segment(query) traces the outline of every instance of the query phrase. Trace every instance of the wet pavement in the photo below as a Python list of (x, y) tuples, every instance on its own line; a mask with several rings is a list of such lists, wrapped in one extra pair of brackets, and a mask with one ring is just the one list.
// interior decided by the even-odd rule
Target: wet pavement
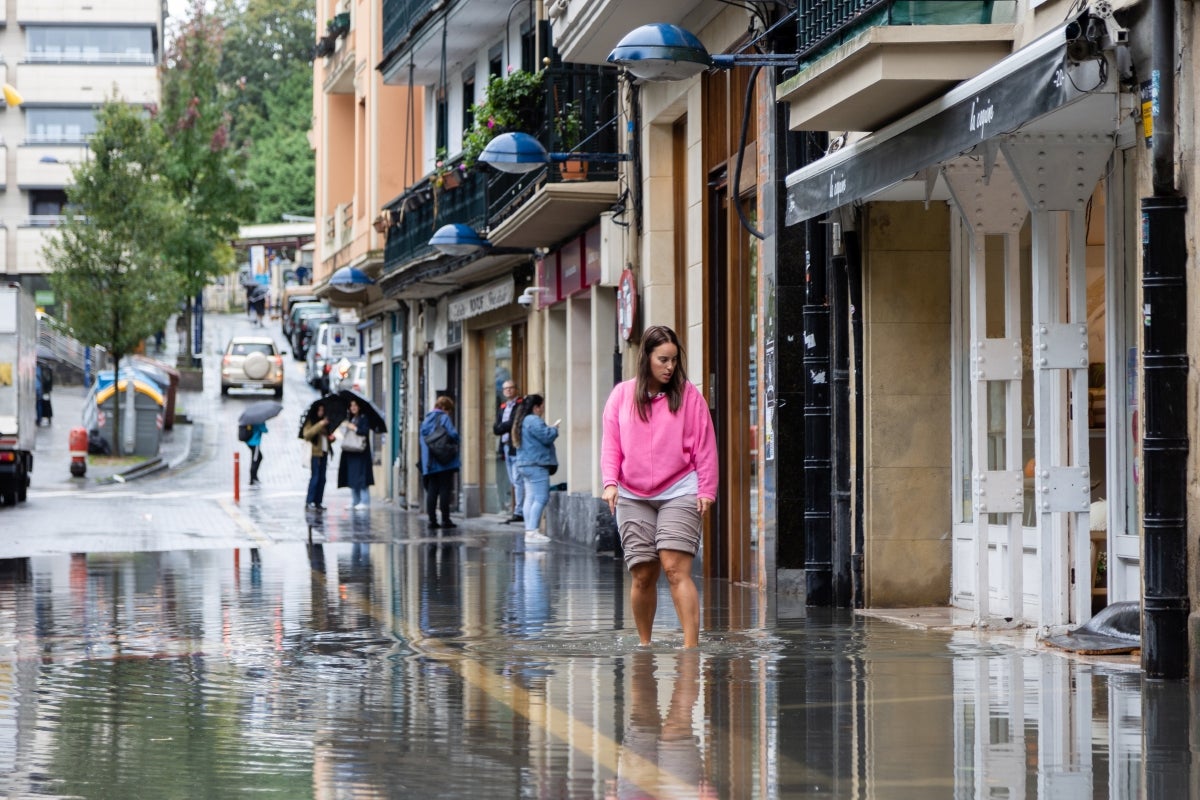
[[(702, 646), (685, 651), (664, 583), (653, 647), (640, 649), (628, 609), (628, 579), (616, 558), (557, 543), (531, 550), (495, 517), (464, 520), (456, 531), (426, 531), (415, 514), (376, 502), (368, 514), (351, 512), (346, 490), (328, 489), (324, 516), (303, 511), (305, 472), (294, 430), (297, 414), (314, 396), (289, 358), (286, 408), (268, 438), (261, 486), (232, 499), (233, 418), (250, 398), (221, 400), (212, 383), (185, 401), (197, 424), (170, 472), (115, 487), (75, 481), (39, 462), (27, 505), (0, 509), (0, 795), (11, 797), (166, 798), (265, 796), (296, 798), (1177, 798), (1194, 796), (1189, 742), (1198, 737), (1187, 684), (1144, 682), (1135, 660), (1068, 657), (1014, 633), (913, 627), (845, 612), (816, 612), (718, 581), (701, 582)], [(209, 325), (217, 337), (245, 322), (231, 318)]]

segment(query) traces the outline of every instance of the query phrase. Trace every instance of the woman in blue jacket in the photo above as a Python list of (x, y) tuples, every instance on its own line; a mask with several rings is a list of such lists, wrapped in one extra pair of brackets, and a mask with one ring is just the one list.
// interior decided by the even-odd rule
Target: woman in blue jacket
[(516, 468), (524, 483), (525, 491), (524, 517), (525, 523), (525, 540), (529, 543), (543, 543), (549, 541), (549, 537), (539, 532), (541, 517), (549, 498), (549, 483), (550, 471), (557, 468), (557, 459), (554, 442), (558, 435), (558, 420), (552, 426), (546, 424), (542, 416), (544, 412), (544, 397), (534, 394), (526, 396), (520, 408), (515, 412), (511, 434), (512, 442), (517, 451), (515, 459)]
[[(438, 396), (433, 407), (424, 418), (420, 427), (421, 466), (426, 494), (426, 506), (429, 528), (456, 528), (449, 515), (451, 498), (454, 488), (454, 473), (460, 469), (461, 463), (457, 448), (460, 437), (450, 417), (454, 409), (454, 401), (448, 396)], [(440, 427), (445, 429), (450, 441), (454, 443), (454, 455), (441, 462), (431, 454), (427, 441)], [(438, 524), (436, 512), (440, 506), (442, 522)]]

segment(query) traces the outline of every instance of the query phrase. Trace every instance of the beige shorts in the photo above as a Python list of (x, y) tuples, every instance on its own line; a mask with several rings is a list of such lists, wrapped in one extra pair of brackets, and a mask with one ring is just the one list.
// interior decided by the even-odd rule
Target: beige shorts
[(674, 550), (695, 555), (699, 548), (702, 518), (697, 508), (697, 495), (691, 494), (667, 500), (644, 500), (618, 497), (616, 517), (627, 569), (641, 563), (659, 560), (659, 550)]

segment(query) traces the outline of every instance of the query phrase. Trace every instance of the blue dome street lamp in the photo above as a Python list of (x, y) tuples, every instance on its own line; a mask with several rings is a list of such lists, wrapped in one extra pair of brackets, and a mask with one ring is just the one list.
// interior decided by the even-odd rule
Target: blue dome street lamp
[(682, 27), (666, 23), (654, 23), (638, 27), (623, 37), (606, 60), (624, 68), (636, 78), (647, 81), (665, 81), (684, 80), (712, 68), (728, 69), (739, 66), (793, 67), (797, 65), (797, 56), (793, 54), (757, 53), (744, 53), (711, 55), (696, 36)]
[(568, 161), (581, 161), (611, 163), (630, 160), (630, 155), (626, 153), (550, 152), (534, 137), (528, 134), (519, 132), (511, 132), (497, 135), (487, 145), (477, 159), (501, 171), (509, 173), (524, 173), (532, 171), (551, 163), (560, 163)]

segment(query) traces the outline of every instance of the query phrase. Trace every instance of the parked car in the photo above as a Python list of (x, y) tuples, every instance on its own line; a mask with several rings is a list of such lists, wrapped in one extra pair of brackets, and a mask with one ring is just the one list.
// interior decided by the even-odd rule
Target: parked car
[(333, 310), (327, 306), (323, 308), (317, 307), (302, 308), (297, 305), (297, 312), (294, 318), (291, 340), (293, 347), (293, 355), (296, 360), (302, 360), (306, 358), (308, 346), (318, 326), (324, 322), (337, 322), (337, 317)]
[(305, 309), (320, 309), (328, 313), (333, 312), (328, 304), (314, 297), (313, 299), (300, 301), (291, 304), (283, 317), (281, 325), (284, 334), (290, 342), (298, 319)]
[(291, 332), (291, 315), (295, 306), (301, 303), (322, 303), (321, 299), (311, 292), (311, 286), (298, 286), (294, 285), (284, 288), (281, 312), (281, 327), (285, 337), (290, 340)]
[(317, 327), (311, 343), (306, 352), (306, 382), (326, 393), (330, 392), (330, 378), (331, 366), (337, 361), (344, 358), (357, 359), (361, 354), (359, 333), (354, 325), (331, 322), (323, 322)]
[(276, 397), (283, 397), (283, 363), (282, 354), (277, 348), (272, 338), (259, 336), (234, 336), (228, 343), (221, 363), (221, 395), (228, 395), (230, 389), (272, 389)]
[(329, 392), (334, 393), (346, 389), (352, 390), (364, 397), (368, 395), (367, 377), (368, 373), (366, 361), (357, 361), (351, 362), (346, 359), (342, 359), (332, 366), (329, 378), (330, 387)]

